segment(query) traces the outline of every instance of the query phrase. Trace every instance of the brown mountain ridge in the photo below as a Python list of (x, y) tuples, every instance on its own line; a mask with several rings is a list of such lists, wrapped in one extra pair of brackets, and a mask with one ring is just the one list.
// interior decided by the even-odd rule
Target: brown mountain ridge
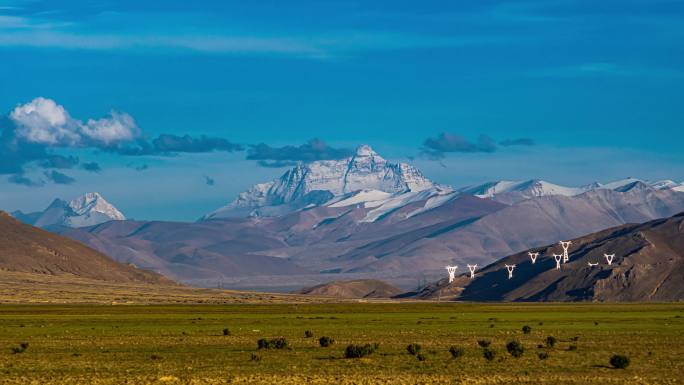
[(109, 282), (126, 283), (143, 283), (152, 284), (175, 285), (175, 283), (159, 274), (120, 263), (93, 249), (73, 240), (20, 222), (5, 212), (0, 211), (0, 273), (7, 272), (20, 272), (45, 275), (85, 278)]
[(361, 279), (357, 280), (353, 280), (335, 281), (299, 290), (294, 294), (302, 294), (328, 297), (349, 298), (392, 298), (404, 292), (401, 289), (376, 279)]
[[(562, 253), (561, 245), (555, 244), (529, 250), (540, 253), (536, 263), (532, 263), (527, 251), (508, 256), (476, 272), (475, 278), (471, 279), (468, 274), (459, 275), (450, 285), (445, 278), (427, 286), (414, 296), (420, 298), (435, 298), (471, 301), (684, 301), (684, 212), (669, 218), (655, 220), (640, 224), (623, 225), (574, 239), (569, 251), (570, 260), (557, 270), (553, 255)], [(512, 279), (508, 279), (507, 265), (516, 265)], [(608, 264), (603, 254), (616, 254), (612, 264)], [(466, 270), (464, 266), (459, 266), (459, 271)]]

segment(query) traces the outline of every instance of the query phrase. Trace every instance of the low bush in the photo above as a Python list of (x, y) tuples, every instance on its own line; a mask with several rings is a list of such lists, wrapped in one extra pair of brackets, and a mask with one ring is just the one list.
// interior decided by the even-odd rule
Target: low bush
[(464, 349), (459, 347), (453, 346), (452, 345), (449, 349), (449, 351), (453, 358), (458, 358), (464, 355), (465, 351)]
[(261, 360), (261, 356), (258, 355), (254, 353), (251, 353), (250, 360), (250, 361), (259, 362)]
[(627, 356), (621, 355), (613, 355), (610, 359), (610, 363), (614, 368), (619, 369), (625, 369), (629, 366), (630, 362), (630, 360)]
[(496, 355), (494, 351), (488, 348), (484, 348), (483, 351), (483, 357), (488, 361), (492, 361), (494, 360)]
[(540, 352), (538, 353), (538, 357), (540, 360), (544, 360), (548, 358), (549, 356), (549, 354), (545, 352)]
[(532, 329), (530, 326), (526, 325), (524, 326), (523, 326), (522, 330), (524, 334), (530, 334), (530, 333)]
[(426, 359), (426, 357), (422, 354), (417, 354), (416, 357), (419, 361), (425, 361)]
[(575, 345), (571, 345), (568, 347), (568, 351), (575, 351), (579, 348)]
[(333, 338), (325, 336), (323, 336), (319, 339), (319, 343), (321, 347), (327, 347), (331, 345), (335, 342)]
[(288, 341), (284, 338), (280, 337), (278, 338), (270, 339), (262, 338), (257, 341), (258, 349), (284, 349), (288, 347)]
[(513, 356), (513, 357), (518, 358), (522, 356), (524, 352), (524, 348), (522, 344), (518, 341), (510, 341), (506, 346), (507, 351)]
[(552, 336), (548, 336), (546, 339), (546, 346), (549, 347), (553, 348), (557, 342), (557, 340), (556, 338)]
[(311, 330), (306, 330), (304, 334), (306, 338), (312, 338), (313, 336), (313, 332), (309, 331)]
[(224, 336), (228, 336), (232, 334), (231, 333), (229, 329), (228, 328), (224, 328), (223, 330), (223, 334)]
[(371, 354), (379, 348), (379, 344), (375, 343), (374, 344), (356, 345), (352, 344), (347, 346), (345, 350), (345, 358), (359, 358), (367, 356)]
[(478, 340), (478, 345), (481, 347), (486, 348), (490, 346), (492, 341), (483, 339), (484, 340)]
[(414, 343), (410, 344), (409, 344), (406, 349), (407, 349), (408, 353), (412, 355), (417, 355), (421, 350), (421, 345)]
[(14, 347), (11, 349), (13, 354), (18, 354), (22, 353), (28, 349), (29, 345), (29, 343), (27, 342), (22, 342), (18, 347)]

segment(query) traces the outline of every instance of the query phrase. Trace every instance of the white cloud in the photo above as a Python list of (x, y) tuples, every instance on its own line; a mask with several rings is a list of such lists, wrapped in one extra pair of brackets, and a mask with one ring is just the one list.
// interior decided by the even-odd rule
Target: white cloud
[(74, 147), (90, 145), (109, 145), (120, 142), (130, 141), (140, 134), (133, 118), (129, 114), (112, 111), (110, 116), (96, 120), (90, 119), (85, 123), (70, 116), (63, 106), (48, 98), (38, 97), (30, 102), (16, 107), (10, 114), (10, 118), (16, 125), (16, 136), (29, 142), (52, 146), (70, 146)]
[(110, 118), (104, 118), (96, 120), (89, 119), (86, 124), (80, 126), (83, 134), (95, 142), (107, 145), (119, 142), (130, 141), (139, 135), (139, 131), (134, 120), (129, 114), (112, 111)]
[(71, 117), (67, 113), (63, 106), (59, 105), (50, 99), (39, 97), (28, 103), (18, 106), (10, 113), (10, 117), (17, 126), (17, 136), (30, 142), (51, 145), (76, 145), (80, 141), (80, 137)]

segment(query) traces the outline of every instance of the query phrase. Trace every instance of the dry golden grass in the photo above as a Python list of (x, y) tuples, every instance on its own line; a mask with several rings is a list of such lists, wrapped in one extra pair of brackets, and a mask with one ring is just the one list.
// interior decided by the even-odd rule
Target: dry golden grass
[(35, 274), (21, 272), (0, 271), (0, 303), (10, 303), (21, 304), (32, 303), (55, 304), (203, 304), (250, 303), (316, 303), (337, 301), (336, 299), (288, 294), (281, 294), (194, 288), (185, 286), (167, 286), (150, 284), (116, 283), (87, 279), (66, 274), (60, 275)]

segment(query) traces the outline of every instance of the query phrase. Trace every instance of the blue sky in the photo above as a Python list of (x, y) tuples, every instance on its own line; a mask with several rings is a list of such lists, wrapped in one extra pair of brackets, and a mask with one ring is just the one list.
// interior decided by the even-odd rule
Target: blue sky
[[(306, 158), (281, 151), (273, 160), (248, 152), (260, 142), (274, 149), (290, 145), (295, 153), (314, 137), (325, 141), (331, 149), (345, 150), (367, 142), (389, 159), (414, 162), (431, 179), (457, 187), (490, 180), (543, 178), (557, 183), (573, 185), (628, 177), (684, 181), (684, 1), (420, 1), (297, 1), (284, 3), (215, 1), (10, 1), (0, 0), (0, 107), (6, 139), (0, 166), (0, 209), (40, 210), (56, 197), (71, 198), (87, 191), (99, 191), (131, 218), (192, 220), (232, 200), (240, 190), (280, 175), (285, 168), (261, 167), (257, 161), (286, 164)], [(29, 114), (39, 105), (54, 111), (62, 108), (69, 118), (53, 127)], [(62, 164), (45, 164), (59, 154)], [(314, 156), (325, 157), (340, 152), (326, 151)], [(25, 147), (7, 147), (20, 139)], [(65, 132), (66, 137), (39, 136)], [(37, 97), (55, 104), (34, 103)], [(85, 170), (95, 162), (99, 171)]]

